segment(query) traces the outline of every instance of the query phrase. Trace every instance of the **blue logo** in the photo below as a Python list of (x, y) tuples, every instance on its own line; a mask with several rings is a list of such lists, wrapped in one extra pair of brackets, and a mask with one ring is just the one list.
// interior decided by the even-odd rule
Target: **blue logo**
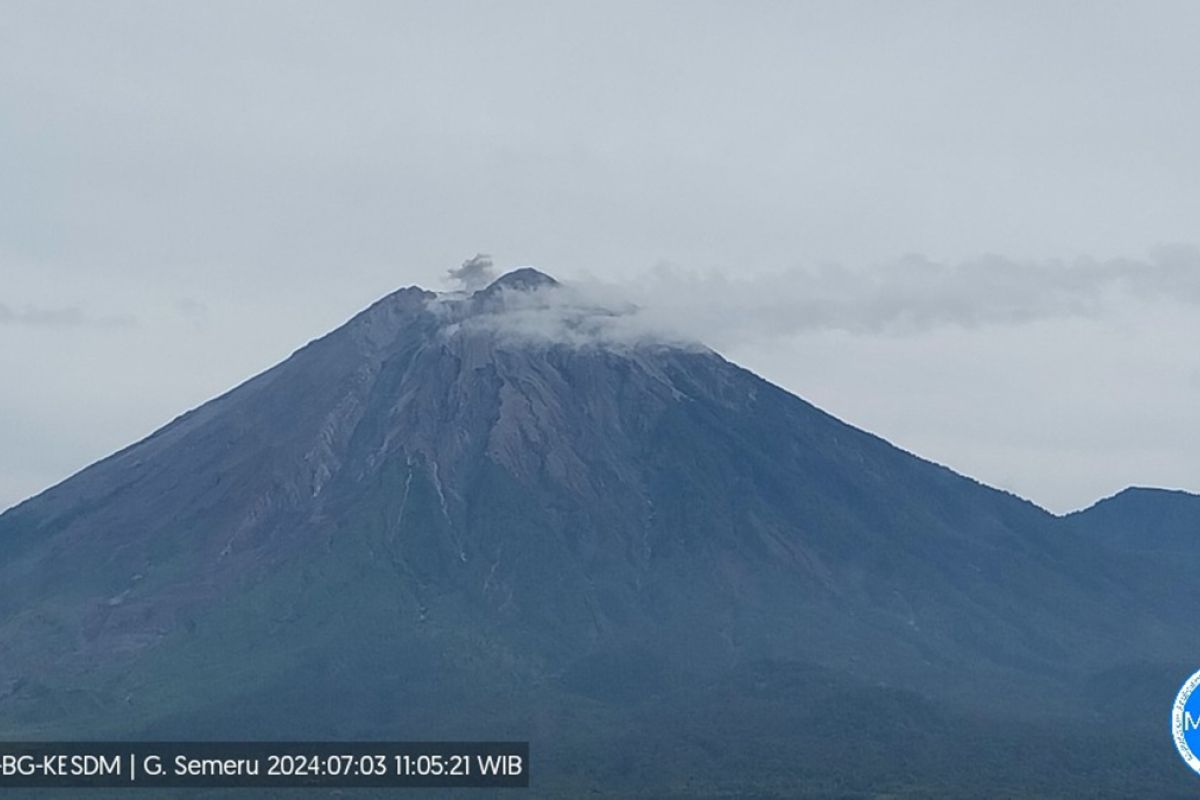
[(1200, 670), (1190, 677), (1180, 690), (1174, 703), (1172, 715), (1172, 732), (1176, 747), (1182, 758), (1195, 772), (1200, 773), (1200, 690)]

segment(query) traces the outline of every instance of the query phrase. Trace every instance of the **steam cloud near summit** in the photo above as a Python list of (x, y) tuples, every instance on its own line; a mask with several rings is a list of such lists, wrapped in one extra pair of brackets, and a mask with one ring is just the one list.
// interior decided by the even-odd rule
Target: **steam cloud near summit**
[[(702, 342), (719, 348), (811, 332), (838, 331), (870, 336), (909, 336), (940, 329), (1010, 326), (1059, 319), (1104, 317), (1131, 303), (1153, 302), (1200, 305), (1200, 251), (1187, 247), (1160, 248), (1145, 259), (1078, 260), (1070, 262), (1036, 262), (989, 256), (959, 263), (942, 263), (917, 255), (863, 269), (837, 265), (805, 266), (742, 278), (663, 265), (638, 281), (614, 282), (590, 278), (566, 281), (565, 286), (506, 294), (502, 310), (475, 321), (516, 337), (552, 340), (574, 345)], [(479, 255), (450, 273), (476, 285), (492, 273), (492, 261)]]
[(959, 263), (942, 263), (918, 255), (861, 270), (835, 265), (800, 267), (741, 279), (718, 273), (707, 274), (663, 266), (640, 283), (643, 303), (662, 323), (696, 334), (740, 342), (815, 331), (837, 330), (866, 335), (911, 335), (948, 327), (1010, 326), (1054, 319), (1103, 317), (1128, 304), (1148, 301), (1200, 305), (1200, 252), (1192, 247), (1160, 248), (1145, 259), (1080, 260), (1069, 262), (1036, 262), (989, 256)]
[(490, 255), (480, 253), (463, 262), (460, 267), (448, 270), (448, 277), (464, 291), (474, 291), (485, 287), (496, 277), (493, 260)]

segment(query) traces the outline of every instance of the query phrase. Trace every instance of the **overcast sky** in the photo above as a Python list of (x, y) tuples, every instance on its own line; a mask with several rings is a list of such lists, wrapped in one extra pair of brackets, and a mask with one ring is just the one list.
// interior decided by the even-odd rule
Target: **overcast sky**
[(24, 499), (259, 371), (399, 285), (445, 286), (446, 271), (481, 250), (503, 267), (532, 264), (563, 279), (613, 285), (778, 384), (914, 452), (1063, 512), (1135, 483), (1200, 490), (1200, 348), (1200, 4), (1131, 2), (523, 3), (14, 2), (0, 2), (0, 456), (0, 508)]

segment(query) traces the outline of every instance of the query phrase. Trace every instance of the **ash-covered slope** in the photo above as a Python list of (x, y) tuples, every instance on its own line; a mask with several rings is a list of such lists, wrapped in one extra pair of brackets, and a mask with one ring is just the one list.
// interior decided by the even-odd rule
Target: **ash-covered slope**
[(8, 733), (134, 736), (511, 736), (577, 744), (585, 758), (603, 750), (604, 726), (637, 727), (654, 742), (669, 734), (627, 708), (649, 708), (676, 731), (737, 719), (771, 685), (799, 709), (809, 699), (863, 691), (899, 692), (889, 702), (943, 705), (956, 713), (1069, 714), (1076, 698), (1068, 689), (1135, 659), (1175, 665), (1197, 644), (1189, 614), (1156, 586), (1151, 564), (1131, 566), (1034, 505), (910, 455), (821, 411), (704, 349), (628, 334), (617, 311), (593, 307), (537, 271), (521, 270), (472, 295), (437, 295), (413, 287), (392, 294), (274, 368), (0, 517), (0, 718)]

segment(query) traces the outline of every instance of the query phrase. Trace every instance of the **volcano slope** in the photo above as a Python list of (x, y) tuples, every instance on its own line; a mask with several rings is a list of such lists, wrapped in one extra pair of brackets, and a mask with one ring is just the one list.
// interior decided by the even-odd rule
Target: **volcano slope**
[[(587, 791), (633, 796), (1185, 796), (1197, 786), (1174, 754), (1166, 726), (1174, 690), (1200, 663), (1200, 639), (1187, 559), (1189, 510), (1100, 509), (1062, 519), (857, 430), (700, 346), (634, 332), (629, 309), (600, 309), (536, 270), (520, 270), (471, 295), (400, 289), (266, 372), (0, 516), (0, 734), (10, 738), (530, 739), (536, 794), (571, 796)], [(1168, 549), (1145, 529), (1171, 523)]]

